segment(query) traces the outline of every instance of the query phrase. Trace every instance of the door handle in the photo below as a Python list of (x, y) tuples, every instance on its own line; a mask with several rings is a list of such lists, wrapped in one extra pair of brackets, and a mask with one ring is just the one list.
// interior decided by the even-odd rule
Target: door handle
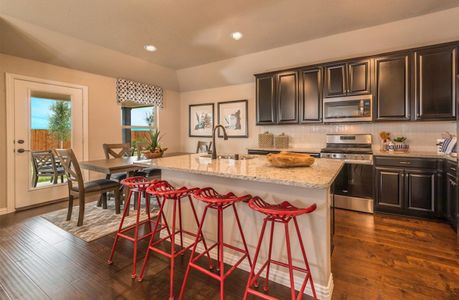
[(26, 149), (20, 148), (16, 150), (18, 153), (30, 152), (31, 151)]

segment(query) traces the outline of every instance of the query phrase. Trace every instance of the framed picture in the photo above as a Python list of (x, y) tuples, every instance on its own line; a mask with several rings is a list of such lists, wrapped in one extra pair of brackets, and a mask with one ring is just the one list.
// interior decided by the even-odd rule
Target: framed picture
[[(233, 101), (219, 102), (218, 105), (218, 123), (224, 126), (226, 130), (228, 137), (239, 138), (248, 138), (248, 100), (237, 100)], [(219, 137), (222, 137), (222, 132), (219, 131)]]
[(214, 126), (214, 103), (207, 103), (204, 104), (189, 105), (189, 137), (212, 137), (212, 130)]

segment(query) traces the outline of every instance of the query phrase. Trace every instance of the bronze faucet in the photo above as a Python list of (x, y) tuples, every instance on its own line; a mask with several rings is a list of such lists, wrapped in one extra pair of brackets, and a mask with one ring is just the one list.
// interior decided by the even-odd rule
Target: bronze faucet
[(228, 138), (226, 131), (224, 127), (224, 126), (220, 125), (216, 125), (213, 129), (212, 136), (212, 154), (211, 158), (213, 159), (217, 159), (215, 136), (216, 129), (221, 128), (223, 131), (223, 136), (224, 140), (227, 140)]

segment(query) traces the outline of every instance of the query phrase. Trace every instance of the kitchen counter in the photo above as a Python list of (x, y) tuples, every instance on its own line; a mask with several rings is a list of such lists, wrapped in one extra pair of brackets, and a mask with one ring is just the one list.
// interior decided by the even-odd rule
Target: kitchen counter
[[(252, 159), (242, 160), (221, 159), (213, 160), (200, 154), (193, 154), (158, 159), (140, 162), (146, 167), (161, 168), (161, 177), (175, 186), (198, 187), (212, 187), (221, 194), (232, 192), (237, 195), (261, 196), (266, 202), (277, 203), (287, 201), (298, 207), (306, 207), (314, 203), (318, 206), (314, 212), (301, 216), (297, 219), (305, 245), (317, 294), (320, 299), (330, 299), (333, 287), (333, 277), (331, 273), (331, 203), (332, 197), (330, 187), (343, 166), (343, 161), (326, 159), (317, 159), (311, 167), (285, 168), (277, 168), (270, 166), (265, 156), (256, 156)], [(263, 222), (264, 216), (248, 207), (247, 203), (237, 203), (237, 208), (250, 254), (253, 258)], [(224, 223), (223, 234), (225, 242), (240, 247), (242, 243), (233, 213), (229, 211), (224, 213)], [(288, 261), (285, 249), (285, 232), (283, 226), (276, 226), (274, 230), (274, 240), (272, 252), (273, 260)], [(217, 212), (211, 208), (206, 215), (206, 221), (203, 226), (203, 232), (208, 244), (215, 242), (217, 235)], [(195, 233), (197, 227), (189, 205), (184, 201), (182, 216), (182, 225), (185, 230)], [(289, 287), (289, 275), (285, 268), (271, 265), (272, 280)], [(302, 260), (302, 254), (296, 240), (292, 239), (292, 258), (295, 263), (300, 264)], [(227, 250), (224, 259), (230, 266), (238, 259), (239, 255)], [(300, 289), (304, 278), (299, 273), (294, 275), (296, 290)], [(205, 205), (200, 201), (194, 201), (198, 215), (201, 216)], [(172, 201), (166, 201), (166, 215), (171, 219)], [(245, 259), (238, 267), (246, 271), (251, 270)], [(265, 261), (268, 253), (260, 253), (259, 263)], [(194, 240), (184, 238), (184, 246), (190, 245)], [(196, 251), (203, 252), (203, 246), (199, 244)], [(312, 295), (309, 285), (304, 293)], [(294, 227), (290, 226), (291, 235), (294, 236)], [(215, 258), (217, 253), (210, 254)]]
[(455, 162), (457, 162), (457, 157), (454, 157), (450, 155), (443, 154), (439, 154), (435, 152), (423, 151), (419, 151), (397, 152), (389, 152), (377, 150), (373, 151), (374, 156), (383, 156), (402, 157), (423, 158), (445, 159)]
[(312, 147), (295, 147), (285, 148), (265, 147), (250, 147), (246, 149), (248, 150), (265, 151), (287, 151), (291, 152), (310, 153), (320, 153), (321, 149), (322, 148)]
[(200, 154), (185, 155), (156, 159), (144, 164), (147, 167), (151, 167), (166, 170), (182, 171), (188, 173), (206, 175), (245, 180), (294, 186), (317, 189), (326, 189), (330, 187), (343, 165), (343, 161), (327, 159), (316, 159), (313, 165), (309, 167), (289, 168), (277, 168), (270, 165), (265, 156), (252, 156), (255, 158), (243, 160), (222, 159), (214, 160), (204, 157)]

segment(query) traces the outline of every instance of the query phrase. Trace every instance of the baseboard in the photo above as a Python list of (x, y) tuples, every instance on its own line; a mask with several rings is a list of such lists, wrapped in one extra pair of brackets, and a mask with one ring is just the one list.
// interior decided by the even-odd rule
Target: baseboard
[[(316, 293), (318, 298), (327, 300), (331, 299), (334, 285), (332, 273), (330, 275), (327, 286), (315, 283), (315, 287)], [(270, 272), (270, 280), (283, 285), (290, 288), (290, 279), (288, 273), (278, 269), (272, 268)], [(225, 252), (224, 262), (229, 265), (233, 265), (240, 259), (240, 255), (235, 254), (228, 252)], [(304, 277), (294, 275), (295, 289), (299, 290), (304, 279)], [(247, 260), (245, 260), (237, 267), (245, 271), (250, 272), (250, 268)], [(194, 242), (194, 240), (184, 235), (183, 240), (184, 246), (188, 246)], [(312, 297), (312, 291), (310, 285), (308, 284), (304, 292), (304, 293)], [(204, 250), (202, 243), (199, 243), (196, 250), (198, 253), (202, 253)], [(212, 249), (211, 253), (211, 257), (216, 260), (216, 251)], [(167, 234), (165, 231), (161, 232), (161, 237), (165, 237)], [(262, 266), (257, 263), (258, 268)], [(208, 245), (211, 244), (209, 240)]]
[(8, 209), (9, 208), (0, 208), (0, 215), (2, 215), (10, 213)]

